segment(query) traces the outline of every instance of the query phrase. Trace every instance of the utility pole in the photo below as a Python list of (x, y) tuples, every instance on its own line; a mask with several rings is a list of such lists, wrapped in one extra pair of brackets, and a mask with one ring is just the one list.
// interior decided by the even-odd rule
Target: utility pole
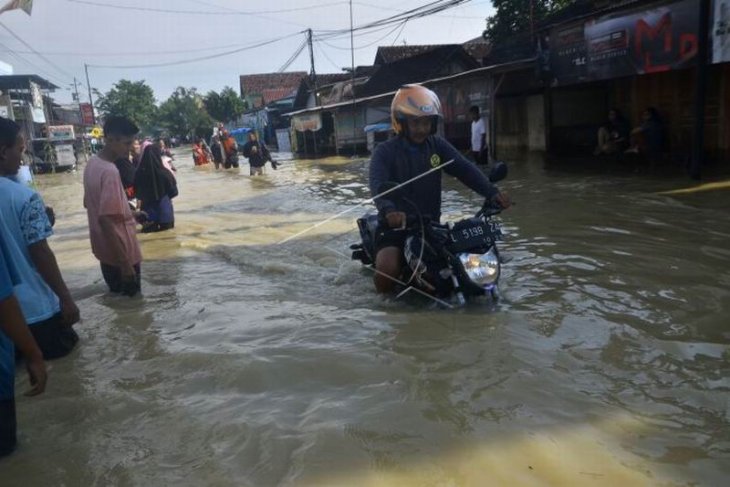
[(351, 85), (352, 107), (353, 131), (353, 158), (356, 153), (356, 133), (357, 129), (356, 116), (355, 75), (354, 50), (354, 37), (353, 14), (352, 0), (349, 0), (350, 24), (351, 57)]
[(700, 180), (704, 158), (705, 105), (707, 96), (708, 58), (710, 23), (710, 0), (699, 0), (700, 22), (698, 40), (697, 65), (696, 69), (694, 101), (695, 106), (694, 113), (695, 123), (691, 161), (688, 168), (689, 176), (694, 179)]
[(313, 89), (315, 100), (315, 104), (319, 107), (319, 102), (317, 81), (315, 68), (313, 47), (312, 30), (310, 27), (307, 31), (307, 39), (310, 57), (310, 85)]
[(94, 106), (91, 88), (89, 79), (88, 66), (85, 62), (84, 64), (85, 71), (88, 93), (89, 99), (91, 107), (92, 119), (93, 126), (94, 125), (96, 125), (96, 119), (94, 111)]
[(83, 113), (81, 109), (80, 97), (78, 89), (78, 83), (76, 77), (74, 77), (74, 83), (73, 81), (74, 90), (74, 94), (75, 100), (77, 104), (80, 117), (80, 125), (84, 126), (83, 125)]

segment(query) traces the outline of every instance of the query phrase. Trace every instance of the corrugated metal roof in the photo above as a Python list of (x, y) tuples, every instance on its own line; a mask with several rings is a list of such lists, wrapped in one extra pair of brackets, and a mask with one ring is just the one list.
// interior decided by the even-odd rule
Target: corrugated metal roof
[[(486, 73), (493, 71), (501, 71), (505, 72), (512, 71), (527, 67), (532, 67), (536, 59), (535, 57), (479, 68), (452, 75), (423, 81), (416, 84), (427, 85), (459, 78), (471, 75)], [(387, 92), (371, 96), (362, 97), (354, 100), (344, 101), (327, 105), (299, 110), (283, 114), (285, 116), (295, 116), (300, 114), (351, 105), (386, 97), (393, 96), (397, 90), (393, 90)]]

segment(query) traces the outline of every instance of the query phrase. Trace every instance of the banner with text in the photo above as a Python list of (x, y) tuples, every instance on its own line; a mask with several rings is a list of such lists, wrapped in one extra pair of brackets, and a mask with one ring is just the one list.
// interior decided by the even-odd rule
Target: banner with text
[(559, 85), (668, 71), (694, 66), (697, 61), (699, 22), (699, 4), (693, 0), (681, 0), (649, 9), (627, 13), (621, 12), (554, 28), (550, 37), (551, 65), (553, 84)]

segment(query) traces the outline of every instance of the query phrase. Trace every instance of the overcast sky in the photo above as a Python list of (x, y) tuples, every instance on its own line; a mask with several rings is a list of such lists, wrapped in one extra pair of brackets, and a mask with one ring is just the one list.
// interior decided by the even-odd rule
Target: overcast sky
[[(348, 1), (327, 0), (35, 0), (31, 17), (18, 9), (0, 15), (0, 21), (42, 56), (37, 55), (5, 29), (0, 28), (0, 60), (13, 65), (15, 74), (37, 74), (60, 86), (54, 97), (63, 102), (70, 101), (73, 76), (84, 83), (81, 92), (82, 102), (87, 100), (83, 64), (123, 66), (174, 62), (204, 57), (202, 61), (172, 66), (136, 68), (89, 68), (92, 87), (105, 93), (118, 79), (144, 80), (154, 89), (157, 100), (162, 102), (177, 86), (196, 87), (203, 93), (229, 86), (239, 89), (238, 75), (278, 71), (295, 52), (305, 39), (298, 31), (311, 27), (317, 37), (329, 30), (350, 29)], [(480, 35), (485, 27), (485, 18), (494, 11), (489, 0), (472, 0), (463, 5), (429, 17), (408, 22), (402, 28), (394, 26), (381, 31), (355, 35), (355, 65), (371, 65), (378, 45), (460, 43)], [(342, 72), (340, 68), (351, 65), (349, 33), (335, 38), (315, 42), (315, 68), (318, 73)], [(429, 3), (433, 0), (353, 0), (355, 27)], [(289, 35), (293, 36), (268, 45), (215, 58), (207, 57)], [(287, 70), (309, 71), (309, 56), (306, 48)], [(196, 14), (161, 12), (154, 9), (200, 12)]]

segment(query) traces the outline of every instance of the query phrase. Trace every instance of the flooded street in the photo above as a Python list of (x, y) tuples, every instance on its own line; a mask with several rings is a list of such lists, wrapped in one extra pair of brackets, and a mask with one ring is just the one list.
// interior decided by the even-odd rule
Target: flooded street
[[(367, 159), (284, 160), (279, 170), (252, 180), (244, 163), (240, 173), (194, 168), (188, 149), (177, 154), (180, 196), (175, 199), (176, 229), (141, 236), (143, 296), (132, 299), (109, 295), (89, 245), (81, 182), (82, 172), (37, 177), (39, 190), (57, 214), (56, 235), (49, 241), (82, 314), (79, 346), (69, 357), (50, 363), (48, 391), (38, 398), (18, 397), (19, 451), (0, 463), (1, 486), (195, 486), (341, 486), (724, 485), (730, 475), (730, 193), (715, 191), (671, 197), (655, 193), (690, 185), (686, 179), (654, 178), (644, 175), (547, 170), (539, 161), (512, 161), (508, 179), (501, 184), (518, 204), (502, 215), (506, 236), (502, 249), (512, 260), (503, 268), (501, 303), (495, 308), (479, 302), (457, 310), (437, 310), (423, 299), (385, 300), (374, 294), (370, 272), (349, 259), (349, 244), (359, 240), (354, 222), (360, 208), (280, 246), (280, 241), (367, 198)], [(446, 177), (444, 220), (477, 211), (481, 198)], [(18, 374), (18, 390), (25, 391), (28, 377)]]

